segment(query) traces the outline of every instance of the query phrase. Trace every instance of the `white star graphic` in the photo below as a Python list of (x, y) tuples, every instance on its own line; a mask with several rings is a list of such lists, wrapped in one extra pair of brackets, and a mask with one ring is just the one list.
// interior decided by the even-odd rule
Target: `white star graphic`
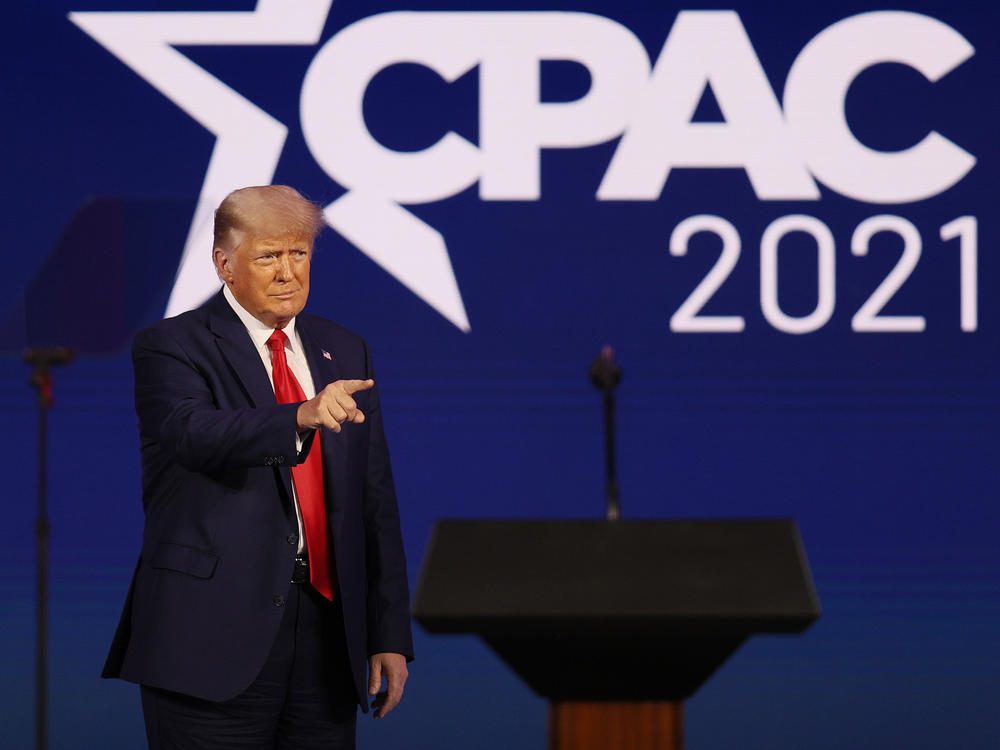
[[(260, 0), (252, 12), (71, 12), (68, 18), (217, 137), (206, 172), (166, 312), (167, 317), (198, 306), (217, 291), (218, 281), (211, 259), (213, 210), (229, 192), (244, 186), (271, 183), (289, 128), (176, 50), (172, 45), (317, 45), (333, 0)], [(372, 194), (350, 191), (324, 209), (325, 217), (331, 226), (462, 331), (471, 330), (443, 236), (394, 201)]]

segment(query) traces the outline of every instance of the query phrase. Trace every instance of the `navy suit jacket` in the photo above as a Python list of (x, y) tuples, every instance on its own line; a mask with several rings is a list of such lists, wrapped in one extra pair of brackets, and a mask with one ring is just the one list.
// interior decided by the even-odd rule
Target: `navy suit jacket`
[[(298, 543), (289, 467), (296, 463), (297, 404), (277, 405), (267, 373), (247, 331), (221, 293), (200, 308), (157, 323), (137, 334), (132, 349), (142, 460), (143, 502), (146, 518), (141, 554), (103, 674), (220, 702), (246, 690), (262, 668), (277, 633), (290, 585)], [(327, 513), (335, 557), (348, 651), (359, 702), (366, 711), (367, 656), (380, 652), (397, 652), (412, 660), (408, 586), (395, 493), (376, 386), (353, 396), (366, 417), (364, 424), (345, 424), (339, 434), (325, 429), (321, 440)], [(334, 380), (374, 378), (371, 358), (363, 338), (331, 322), (302, 312), (295, 320), (317, 392)], [(313, 443), (308, 439), (302, 457)]]

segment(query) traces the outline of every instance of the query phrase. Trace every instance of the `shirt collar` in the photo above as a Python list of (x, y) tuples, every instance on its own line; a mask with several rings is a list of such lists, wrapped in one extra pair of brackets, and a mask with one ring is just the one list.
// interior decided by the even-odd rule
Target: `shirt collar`
[[(246, 328), (257, 350), (264, 350), (267, 342), (274, 330), (255, 317), (238, 302), (228, 286), (224, 284), (223, 291), (224, 297)], [(298, 338), (295, 327), (296, 320), (294, 316), (286, 325), (283, 330), (287, 337), (286, 347), (296, 353), (298, 346)]]

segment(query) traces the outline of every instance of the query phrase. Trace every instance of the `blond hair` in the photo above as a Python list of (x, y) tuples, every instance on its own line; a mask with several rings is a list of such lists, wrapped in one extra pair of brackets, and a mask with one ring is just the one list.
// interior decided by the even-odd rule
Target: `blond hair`
[(284, 185), (269, 185), (242, 188), (230, 193), (216, 209), (214, 219), (214, 248), (219, 248), (227, 254), (239, 244), (240, 235), (261, 238), (288, 235), (306, 236), (313, 242), (325, 225), (321, 207), (305, 198), (294, 188)]

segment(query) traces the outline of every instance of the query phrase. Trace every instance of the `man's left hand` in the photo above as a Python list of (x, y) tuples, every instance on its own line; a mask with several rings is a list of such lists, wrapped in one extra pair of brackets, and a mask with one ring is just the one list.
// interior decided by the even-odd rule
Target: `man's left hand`
[[(371, 704), (374, 709), (374, 719), (382, 718), (398, 704), (401, 699), (404, 685), (408, 675), (405, 657), (401, 654), (384, 652), (371, 655), (370, 663), (369, 694), (375, 697)], [(387, 690), (379, 692), (382, 682), (383, 674), (386, 678)]]

